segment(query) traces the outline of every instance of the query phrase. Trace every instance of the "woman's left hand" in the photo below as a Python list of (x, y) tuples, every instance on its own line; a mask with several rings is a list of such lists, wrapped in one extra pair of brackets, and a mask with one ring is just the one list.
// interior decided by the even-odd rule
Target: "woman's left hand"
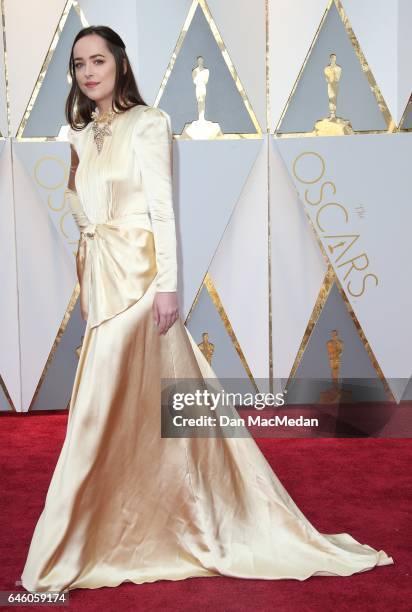
[(153, 302), (153, 313), (155, 322), (159, 329), (159, 334), (165, 334), (179, 317), (178, 297), (177, 292), (157, 292)]

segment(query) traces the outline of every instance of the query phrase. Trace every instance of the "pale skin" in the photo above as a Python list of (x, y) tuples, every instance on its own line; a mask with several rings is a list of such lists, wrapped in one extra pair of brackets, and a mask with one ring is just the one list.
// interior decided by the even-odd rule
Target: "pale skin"
[[(76, 80), (79, 87), (86, 96), (93, 100), (101, 113), (109, 111), (112, 107), (116, 73), (116, 63), (113, 55), (107, 47), (105, 39), (95, 33), (84, 37), (77, 41), (73, 50)], [(154, 298), (152, 310), (155, 323), (158, 327), (159, 334), (166, 334), (168, 330), (179, 317), (179, 309), (177, 291), (172, 292), (157, 292)], [(71, 147), (71, 170), (68, 185), (69, 189), (75, 190), (74, 173), (79, 161), (77, 154)], [(99, 83), (94, 87), (90, 88), (85, 85), (90, 81)], [(127, 69), (127, 65), (124, 60), (124, 73)]]

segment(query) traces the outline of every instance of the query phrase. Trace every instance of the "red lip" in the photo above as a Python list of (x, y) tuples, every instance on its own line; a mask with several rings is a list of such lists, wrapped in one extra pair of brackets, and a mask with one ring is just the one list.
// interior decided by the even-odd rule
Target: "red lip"
[(86, 85), (86, 87), (93, 87), (99, 84), (100, 83), (94, 82), (87, 82)]

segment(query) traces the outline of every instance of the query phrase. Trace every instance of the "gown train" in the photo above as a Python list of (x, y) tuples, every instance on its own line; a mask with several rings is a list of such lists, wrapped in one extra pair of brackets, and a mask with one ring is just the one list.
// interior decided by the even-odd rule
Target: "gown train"
[(385, 552), (360, 543), (348, 534), (321, 534), (309, 522), (286, 491), (252, 438), (160, 438), (160, 378), (212, 378), (216, 375), (179, 318), (165, 335), (159, 335), (151, 309), (156, 288), (154, 280), (141, 299), (117, 316), (94, 328), (87, 326), (73, 389), (66, 436), (48, 491), (43, 511), (36, 526), (22, 578), (26, 590), (49, 591), (119, 585), (125, 581), (140, 583), (162, 579), (177, 580), (198, 576), (228, 576), (246, 578), (304, 580), (313, 575), (349, 575), (394, 562)]

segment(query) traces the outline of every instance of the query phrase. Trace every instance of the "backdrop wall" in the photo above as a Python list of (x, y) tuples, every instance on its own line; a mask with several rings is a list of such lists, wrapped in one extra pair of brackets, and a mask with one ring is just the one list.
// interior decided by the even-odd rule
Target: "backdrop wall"
[[(214, 348), (211, 364), (220, 378), (248, 380), (252, 390), (287, 390), (289, 403), (322, 403), (349, 400), (398, 403), (411, 398), (412, 330), (410, 319), (412, 292), (407, 271), (412, 262), (410, 176), (408, 165), (412, 151), (410, 128), (412, 77), (409, 63), (412, 43), (407, 26), (412, 17), (412, 4), (407, 0), (204, 0), (122, 0), (121, 7), (105, 0), (57, 1), (1, 0), (3, 35), (0, 39), (0, 263), (3, 297), (0, 303), (0, 330), (3, 349), (0, 353), (0, 411), (20, 411), (67, 408), (85, 325), (79, 312), (75, 257), (78, 233), (63, 194), (67, 181), (70, 156), (63, 108), (69, 90), (68, 63), (71, 44), (78, 30), (89, 24), (108, 24), (123, 37), (144, 100), (170, 113), (174, 135), (174, 200), (177, 223), (181, 313), (191, 334), (200, 345), (205, 331)], [(190, 130), (198, 116), (196, 89), (191, 76), (200, 55), (208, 72), (204, 132)]]

